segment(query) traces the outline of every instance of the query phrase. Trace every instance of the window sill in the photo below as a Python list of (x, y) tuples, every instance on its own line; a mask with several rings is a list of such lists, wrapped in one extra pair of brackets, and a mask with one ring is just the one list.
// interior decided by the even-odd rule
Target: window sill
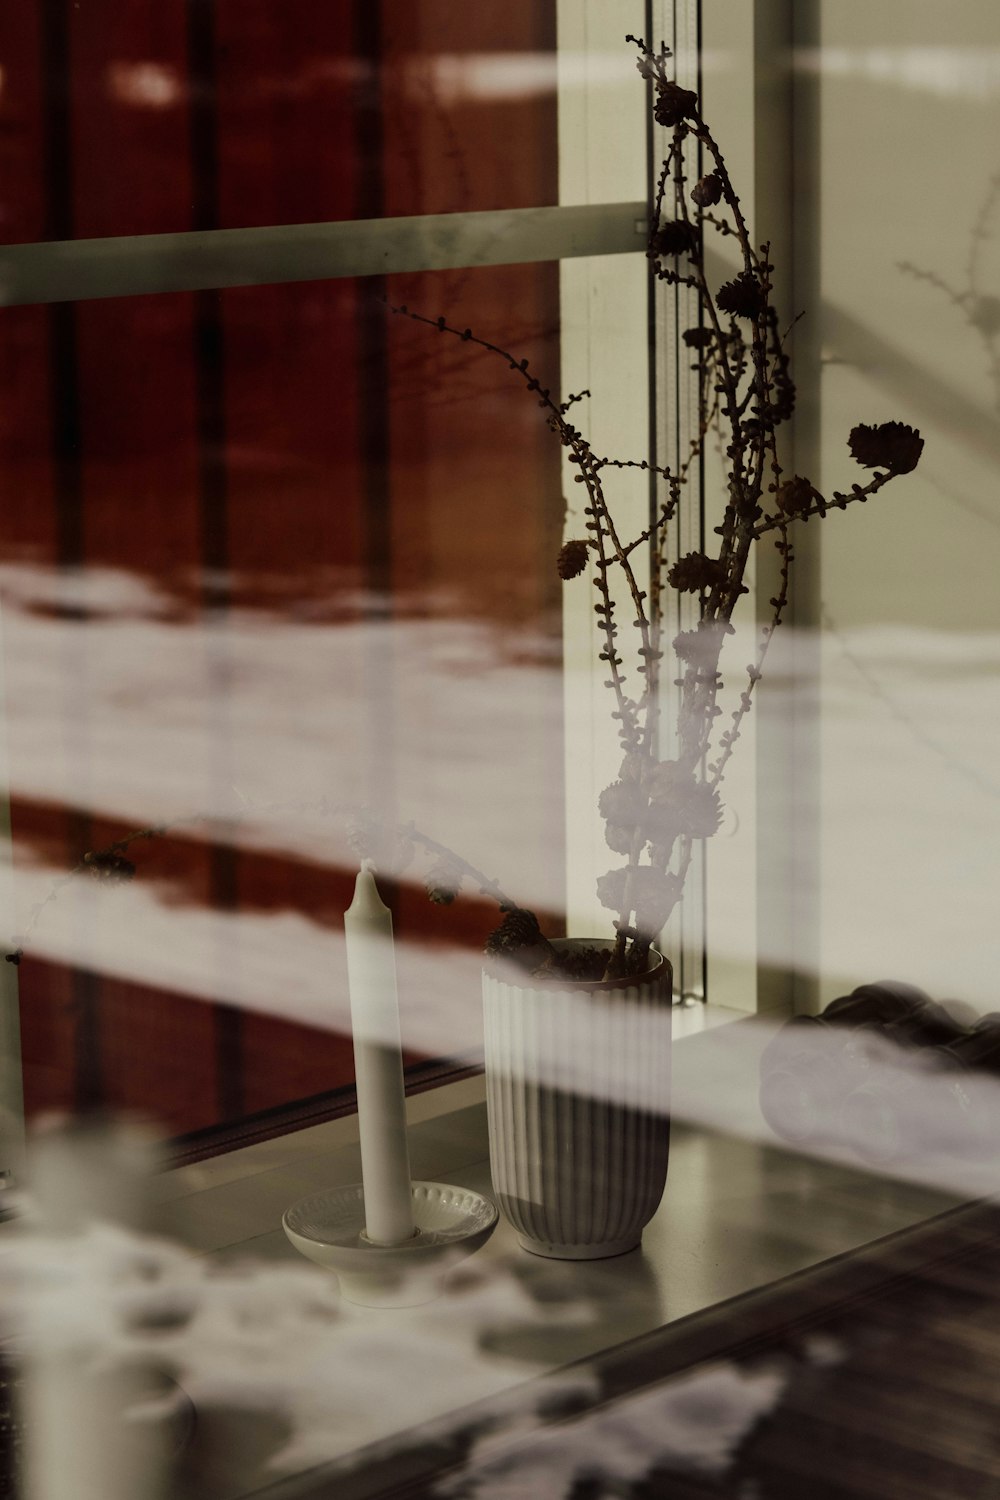
[[(502, 1220), (491, 1240), (469, 1264), (495, 1288), (484, 1327), (484, 1300), (459, 1289), (428, 1306), (388, 1312), (344, 1305), (345, 1327), (354, 1338), (370, 1324), (380, 1340), (399, 1334), (398, 1372), (408, 1389), (402, 1417), (394, 1399), (380, 1401), (340, 1434), (330, 1430), (328, 1459), (338, 1460), (428, 1423), (440, 1423), (471, 1399), (495, 1395), (752, 1290), (757, 1290), (945, 1212), (967, 1199), (926, 1184), (879, 1177), (855, 1165), (798, 1156), (761, 1134), (706, 1127), (696, 1108), (707, 1092), (732, 1097), (733, 1057), (746, 1075), (747, 1046), (757, 1052), (770, 1030), (734, 1012), (696, 1019), (680, 1029), (682, 1063), (675, 1068), (675, 1118), (668, 1183), (662, 1206), (645, 1232), (642, 1251), (614, 1260), (575, 1265), (538, 1260), (519, 1251), (513, 1232)], [(355, 1116), (329, 1122), (164, 1174), (160, 1227), (202, 1255), (303, 1267), (279, 1226), (284, 1208), (313, 1190), (361, 1179)], [(413, 1176), (490, 1191), (484, 1083), (481, 1075), (413, 1097), (408, 1101)], [(405, 1362), (416, 1346), (432, 1350), (447, 1332), (448, 1357), (470, 1360), (471, 1386), (438, 1371), (431, 1352), (416, 1394)], [(229, 1445), (223, 1500), (249, 1494), (275, 1472), (249, 1472), (237, 1442)], [(552, 1306), (560, 1304), (575, 1316), (552, 1319)], [(721, 1022), (744, 1020), (737, 1030)]]
[[(217, 1218), (221, 1234), (223, 1220), (241, 1230), (241, 1240), (267, 1233), (276, 1221), (261, 1213), (257, 1194), (273, 1181), (305, 1183), (300, 1194), (323, 1187), (360, 1180), (357, 1115), (351, 1114), (300, 1129), (168, 1171), (161, 1180), (161, 1204), (185, 1204), (185, 1241), (203, 1251), (223, 1248), (211, 1226)], [(407, 1118), (410, 1131), (413, 1175), (433, 1180), (444, 1173), (487, 1160), (488, 1150), (484, 1121), (469, 1112), (485, 1105), (485, 1082), (481, 1074), (410, 1095), (407, 1099)], [(673, 1032), (675, 1044), (715, 1031), (720, 1027), (747, 1020), (746, 1013), (725, 1007), (698, 1004), (674, 1007)], [(295, 1197), (286, 1197), (277, 1218)], [(254, 1180), (255, 1189), (235, 1186)]]

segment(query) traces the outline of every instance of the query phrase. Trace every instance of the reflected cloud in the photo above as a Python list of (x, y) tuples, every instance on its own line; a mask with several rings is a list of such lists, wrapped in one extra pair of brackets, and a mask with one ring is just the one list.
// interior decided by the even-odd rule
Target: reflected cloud
[[(239, 850), (272, 852), (312, 866), (316, 881), (357, 868), (346, 830), (330, 809), (362, 802), (417, 826), (494, 876), (524, 906), (561, 911), (565, 874), (557, 825), (561, 815), (563, 675), (542, 638), (460, 618), (399, 617), (332, 622), (237, 609), (220, 625), (172, 616), (166, 596), (131, 575), (108, 572), (61, 579), (43, 570), (8, 568), (4, 573), (9, 748), (14, 799), (49, 807), (82, 807), (92, 816), (135, 828), (181, 820), (176, 837), (207, 842), (222, 835)], [(814, 849), (802, 838), (793, 851), (792, 888), (823, 917), (822, 952), (802, 955), (764, 931), (762, 958), (777, 966), (804, 965), (851, 985), (888, 972), (988, 1010), (995, 1006), (1000, 939), (994, 919), (1000, 879), (992, 853), (1000, 841), (1000, 786), (994, 748), (1000, 738), (1000, 635), (885, 626), (827, 631), (824, 642), (787, 627), (772, 647), (765, 687), (770, 721), (791, 738), (802, 703), (818, 703), (823, 733), (824, 884), (819, 890)], [(331, 1011), (329, 974), (341, 963), (340, 932), (276, 901), (266, 910), (210, 911), (183, 889), (142, 874), (131, 887), (113, 890), (82, 924), (61, 898), (47, 909), (29, 945), (43, 956), (66, 959), (92, 952), (96, 968), (190, 995), (208, 995), (337, 1031), (346, 1018)], [(402, 1002), (412, 1018), (411, 1042), (436, 1049), (449, 1016), (478, 1005), (478, 962), (472, 954), (408, 946), (400, 949)], [(714, 885), (713, 948), (724, 959), (752, 958), (735, 917), (745, 906), (745, 867), (727, 852), (753, 839), (752, 796), (736, 765), (723, 788), (728, 820), (708, 851)], [(49, 849), (17, 850), (17, 932), (62, 873)], [(808, 830), (818, 810), (794, 779), (771, 818)], [(765, 846), (754, 879), (776, 901), (789, 871)], [(752, 638), (740, 634), (726, 649), (746, 661)], [(865, 746), (863, 781), (855, 774), (859, 742)], [(578, 699), (587, 701), (589, 679), (580, 675)]]
[[(920, 985), (934, 995), (959, 997), (984, 1011), (996, 1008), (1000, 945), (994, 914), (1000, 897), (1000, 873), (993, 852), (1000, 840), (1000, 781), (995, 760), (1000, 731), (1000, 638), (993, 631), (935, 631), (915, 625), (839, 626), (835, 635), (787, 630), (775, 637), (764, 686), (769, 720), (785, 743), (793, 744), (803, 707), (817, 713), (822, 747), (822, 779), (816, 786), (793, 773), (764, 813), (773, 836), (763, 838), (753, 875), (728, 849), (725, 833), (708, 848), (713, 900), (712, 950), (723, 957), (754, 962), (756, 955), (739, 936), (739, 918), (746, 905), (746, 880), (753, 878), (764, 907), (778, 910), (790, 885), (806, 930), (818, 923), (818, 941), (811, 950), (792, 951), (789, 937), (767, 927), (760, 935), (760, 961), (820, 976), (845, 989), (887, 973)], [(754, 787), (740, 785), (739, 768), (724, 795), (738, 814), (753, 809)], [(786, 850), (779, 836), (784, 828), (794, 829), (794, 844)]]
[(1000, 98), (1000, 47), (917, 45), (902, 43), (893, 46), (855, 47), (824, 46), (813, 48), (795, 48), (792, 65), (798, 72), (826, 77), (854, 78), (946, 98), (965, 98), (986, 104)]
[[(790, 1146), (807, 1158), (844, 1167), (959, 1198), (988, 1196), (1000, 1189), (1000, 1161), (996, 1160), (995, 1143), (1000, 1137), (1000, 1078), (994, 1068), (950, 1066), (946, 1055), (883, 1035), (869, 1027), (847, 1034), (819, 1026), (808, 1027), (808, 1044), (796, 1051), (794, 1035), (783, 1023), (758, 1016), (749, 1024), (724, 1026), (692, 1042), (686, 1042), (674, 1069), (672, 1115), (689, 1126), (746, 1141)], [(791, 1051), (796, 1059), (791, 1071), (781, 1065)], [(794, 1079), (794, 1097), (784, 1085)]]
[[(634, 57), (623, 48), (619, 53), (590, 54), (558, 53), (499, 52), (436, 55), (428, 60), (425, 76), (435, 97), (445, 106), (471, 102), (494, 102), (517, 101), (546, 95), (555, 96), (557, 88), (620, 88), (623, 83), (631, 84), (635, 77)], [(418, 60), (407, 64), (411, 92), (422, 71)]]
[(109, 95), (118, 102), (144, 109), (159, 109), (179, 105), (187, 99), (187, 87), (174, 67), (157, 61), (117, 61), (110, 64), (107, 71), (107, 87)]
[[(356, 861), (335, 818), (316, 818), (316, 804), (370, 804), (432, 828), (436, 837), (495, 867), (526, 903), (553, 910), (562, 904), (563, 873), (554, 851), (550, 861), (526, 857), (523, 830), (553, 825), (552, 787), (562, 778), (561, 760), (549, 760), (562, 743), (562, 676), (547, 638), (460, 618), (426, 618), (411, 612), (382, 619), (311, 620), (237, 609), (220, 622), (171, 618), (167, 597), (131, 574), (94, 571), (62, 578), (45, 570), (8, 568), (3, 575), (11, 795), (44, 804), (72, 806), (137, 827), (193, 817), (235, 819), (237, 847), (279, 850), (329, 866), (353, 867)], [(246, 819), (234, 786), (260, 811)]]
[[(635, 58), (629, 50), (579, 52), (560, 48), (559, 52), (529, 52), (439, 53), (424, 59), (403, 59), (403, 88), (411, 97), (422, 98), (429, 93), (441, 106), (450, 107), (461, 104), (517, 102), (547, 96), (555, 98), (557, 91), (613, 89), (620, 92), (623, 85), (632, 86), (635, 79)], [(689, 71), (699, 62), (683, 47), (675, 54), (679, 71)]]
[(665, 1469), (720, 1478), (727, 1472), (739, 1446), (781, 1398), (787, 1378), (780, 1368), (743, 1369), (720, 1363), (668, 1381), (649, 1391), (564, 1423), (513, 1447), (494, 1437), (478, 1442), (466, 1467), (457, 1477), (438, 1486), (438, 1493), (467, 1500), (518, 1500), (527, 1493), (544, 1494), (547, 1500), (569, 1500), (578, 1482), (611, 1487), (635, 1483), (656, 1471)]
[[(110, 891), (82, 882), (73, 897), (53, 902), (30, 945), (34, 954), (52, 961), (83, 965), (108, 977), (126, 979), (172, 995), (224, 1004), (347, 1037), (351, 1034), (344, 934), (296, 912), (226, 912), (193, 903), (176, 903), (169, 888), (142, 877)], [(481, 956), (472, 949), (431, 947), (399, 940), (395, 944), (404, 1046), (429, 1056), (454, 1056), (478, 1028), (470, 1023), (481, 1007)], [(18, 874), (20, 896), (28, 903), (44, 898), (52, 888), (53, 870), (46, 868)], [(480, 1047), (473, 1045), (468, 1060), (475, 1061)]]
[[(539, 1413), (594, 1394), (594, 1376), (585, 1368), (529, 1385), (537, 1365), (496, 1352), (482, 1334), (500, 1324), (533, 1325), (543, 1340), (546, 1325), (565, 1326), (569, 1309), (533, 1298), (524, 1281), (501, 1265), (456, 1279), (446, 1298), (426, 1308), (393, 1309), (391, 1317), (342, 1301), (333, 1276), (302, 1265), (209, 1262), (173, 1242), (142, 1235), (105, 1223), (91, 1223), (75, 1235), (54, 1237), (26, 1230), (6, 1246), (0, 1261), (0, 1299), (5, 1334), (15, 1333), (29, 1356), (28, 1373), (47, 1370), (46, 1360), (74, 1355), (81, 1380), (119, 1370), (157, 1368), (178, 1383), (195, 1408), (210, 1460), (213, 1424), (225, 1426), (235, 1412), (274, 1420), (273, 1440), (264, 1453), (254, 1453), (255, 1480), (328, 1462), (351, 1466), (359, 1449), (371, 1456), (413, 1442), (413, 1428), (426, 1441), (461, 1433), (476, 1402), (491, 1398), (488, 1413), (470, 1419), (491, 1430), (521, 1431)], [(239, 1449), (227, 1454), (230, 1486), (248, 1460)], [(594, 1316), (582, 1301), (572, 1316)], [(192, 1463), (200, 1462), (197, 1438)]]

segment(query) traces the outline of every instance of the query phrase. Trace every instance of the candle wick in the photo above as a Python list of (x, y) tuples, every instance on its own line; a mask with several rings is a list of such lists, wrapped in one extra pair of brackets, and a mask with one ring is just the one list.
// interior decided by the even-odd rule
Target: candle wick
[(375, 861), (371, 858), (364, 858), (361, 862), (361, 871), (370, 873), (374, 875), (376, 872), (376, 866)]

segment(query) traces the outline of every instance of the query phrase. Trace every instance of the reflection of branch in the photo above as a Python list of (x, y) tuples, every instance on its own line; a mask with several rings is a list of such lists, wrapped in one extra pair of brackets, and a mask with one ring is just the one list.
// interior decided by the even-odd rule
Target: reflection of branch
[(970, 246), (966, 269), (966, 276), (969, 287), (974, 292), (979, 290), (980, 253), (982, 244), (991, 237), (988, 226), (1000, 195), (1000, 172), (991, 179), (989, 190), (982, 204), (970, 237)]
[[(407, 400), (418, 398), (422, 409), (445, 406), (449, 408), (481, 399), (495, 388), (479, 382), (465, 360), (457, 359), (433, 358), (435, 347), (422, 340), (404, 348), (393, 358), (392, 375), (400, 384), (393, 398), (395, 406), (403, 406)], [(557, 331), (556, 325), (536, 323), (519, 326), (516, 330), (518, 342), (523, 345), (541, 343), (554, 337)], [(452, 299), (459, 289), (447, 282), (441, 287), (446, 299)]]
[(516, 902), (492, 879), (457, 853), (416, 828), (413, 822), (398, 828), (386, 825), (362, 805), (332, 802), (329, 798), (256, 803), (234, 788), (244, 812), (223, 817), (206, 813), (192, 814), (130, 832), (99, 850), (87, 851), (76, 865), (55, 880), (47, 895), (32, 908), (25, 932), (12, 937), (14, 947), (4, 955), (7, 962), (18, 965), (46, 910), (54, 903), (67, 885), (83, 875), (117, 884), (132, 879), (137, 869), (124, 853), (135, 843), (165, 837), (178, 829), (219, 821), (231, 828), (247, 823), (253, 816), (283, 814), (337, 817), (348, 826), (347, 841), (359, 856), (374, 857), (375, 866), (388, 875), (406, 867), (417, 845), (437, 862), (430, 879), (437, 900), (450, 901), (463, 882), (475, 886), (480, 893), (497, 902), (503, 912), (520, 911)]
[(994, 405), (1000, 410), (1000, 297), (993, 293), (983, 291), (981, 279), (981, 249), (983, 244), (992, 238), (989, 225), (1000, 199), (1000, 172), (993, 177), (970, 234), (969, 250), (965, 268), (965, 288), (953, 287), (937, 272), (916, 266), (909, 262), (897, 262), (899, 270), (939, 291), (961, 312), (967, 323), (976, 333), (983, 344), (989, 367), (990, 379), (994, 389)]
[[(462, 138), (455, 126), (451, 113), (443, 103), (437, 77), (430, 66), (422, 68), (412, 66), (413, 58), (406, 57), (405, 90), (417, 116), (422, 109), (444, 137), (444, 146), (434, 153), (434, 163), (449, 162), (454, 169), (449, 184), (450, 191), (435, 211), (439, 213), (467, 210), (473, 201), (473, 187), (468, 158)], [(422, 193), (422, 170), (428, 153), (419, 149), (420, 138), (416, 130), (404, 129), (395, 147), (406, 168), (402, 179), (414, 185), (416, 201), (408, 212), (416, 214), (429, 212)]]
[[(475, 185), (463, 136), (456, 127), (452, 112), (442, 100), (438, 73), (429, 65), (425, 68), (406, 68), (406, 90), (418, 116), (422, 114), (429, 124), (431, 138), (435, 129), (442, 139), (433, 160), (451, 165), (444, 192), (435, 194), (434, 211), (439, 214), (465, 213), (475, 204)], [(414, 340), (409, 350), (405, 346), (393, 355), (392, 374), (401, 384), (394, 398), (398, 404), (408, 395), (419, 395), (422, 408), (445, 404), (450, 407), (482, 397), (483, 391), (460, 360), (432, 362), (425, 339)], [(420, 215), (429, 211), (421, 173), (428, 154), (417, 130), (403, 130), (396, 149), (405, 168), (401, 179), (413, 187), (408, 208), (404, 200), (395, 210)], [(436, 296), (441, 305), (458, 308), (476, 273), (472, 267), (409, 274), (418, 278), (433, 275)], [(515, 330), (519, 347), (555, 336), (555, 324), (524, 323)]]
[(981, 503), (966, 495), (947, 488), (931, 474), (927, 474), (927, 480), (943, 498), (952, 502), (969, 513), (995, 527), (1000, 527), (1000, 514), (998, 514), (995, 500), (990, 503)]
[(758, 642), (755, 660), (746, 667), (748, 682), (741, 694), (739, 704), (732, 714), (730, 728), (720, 736), (718, 756), (714, 763), (708, 766), (711, 785), (717, 787), (722, 779), (736, 743), (741, 734), (743, 721), (751, 709), (754, 691), (763, 674), (763, 665), (775, 631), (782, 622), (789, 597), (791, 565), (794, 557), (786, 526), (782, 526), (779, 538), (775, 544), (781, 559), (777, 594), (769, 601), (773, 612), (771, 622), (763, 627)]
[(64, 888), (78, 877), (84, 875), (114, 883), (131, 879), (135, 873), (135, 867), (125, 856), (125, 851), (136, 842), (165, 836), (176, 828), (212, 821), (211, 814), (195, 814), (131, 832), (100, 850), (86, 852), (76, 865), (55, 881), (46, 896), (31, 908), (28, 924), (23, 934), (16, 934), (12, 939), (14, 948), (4, 955), (6, 961), (15, 965), (19, 964), (26, 946), (37, 927), (46, 909), (55, 902)]
[(934, 754), (951, 771), (975, 787), (977, 791), (991, 798), (1000, 799), (1000, 784), (985, 777), (975, 766), (954, 756), (923, 729), (922, 725), (904, 710), (871, 669), (850, 647), (824, 605), (820, 611), (824, 629), (835, 641), (842, 655), (866, 684), (873, 696), (883, 704), (892, 718), (906, 729), (915, 743)]

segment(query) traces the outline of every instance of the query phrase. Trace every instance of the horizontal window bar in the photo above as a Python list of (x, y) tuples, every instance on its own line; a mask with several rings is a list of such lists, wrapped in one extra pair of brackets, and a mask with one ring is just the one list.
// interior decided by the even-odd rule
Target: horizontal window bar
[(0, 305), (20, 305), (374, 275), (384, 273), (533, 262), (625, 253), (644, 247), (647, 205), (634, 202), (209, 231), (0, 246)]

